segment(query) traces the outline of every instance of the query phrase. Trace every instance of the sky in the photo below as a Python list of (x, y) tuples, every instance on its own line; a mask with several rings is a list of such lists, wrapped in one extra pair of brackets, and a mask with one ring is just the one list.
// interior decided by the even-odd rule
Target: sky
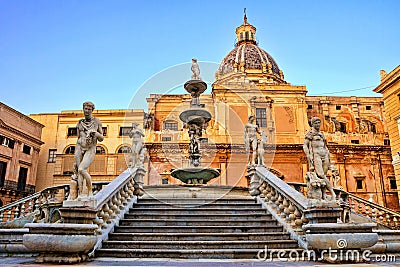
[(214, 73), (222, 59), (234, 48), (236, 27), (243, 23), (243, 8), (246, 8), (248, 21), (257, 28), (256, 36), (260, 47), (271, 55), (285, 74), (285, 80), (291, 84), (307, 86), (308, 95), (351, 96), (381, 96), (371, 91), (380, 83), (379, 69), (390, 71), (400, 64), (400, 15), (400, 0), (319, 0), (285, 1), (257, 0), (249, 1), (181, 0), (151, 0), (147, 1), (121, 0), (110, 1), (96, 0), (0, 0), (0, 101), (25, 114), (48, 113), (81, 109), (83, 102), (89, 100), (95, 103), (97, 109), (147, 108), (145, 98), (151, 93), (178, 93), (182, 81), (190, 79), (190, 62), (193, 57), (198, 59), (203, 79), (209, 84), (207, 92), (211, 91)]

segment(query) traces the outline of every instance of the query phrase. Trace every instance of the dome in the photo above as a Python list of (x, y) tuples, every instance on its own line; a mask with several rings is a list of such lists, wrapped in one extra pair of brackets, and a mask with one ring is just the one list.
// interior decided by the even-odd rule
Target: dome
[(235, 48), (228, 53), (222, 61), (217, 71), (216, 76), (218, 79), (230, 73), (243, 73), (252, 80), (265, 79), (270, 83), (285, 83), (283, 73), (279, 68), (278, 65), (271, 55), (258, 46), (255, 37), (256, 28), (247, 22), (247, 18), (245, 14), (244, 19), (244, 23), (236, 29), (236, 33), (238, 42), (236, 43)]

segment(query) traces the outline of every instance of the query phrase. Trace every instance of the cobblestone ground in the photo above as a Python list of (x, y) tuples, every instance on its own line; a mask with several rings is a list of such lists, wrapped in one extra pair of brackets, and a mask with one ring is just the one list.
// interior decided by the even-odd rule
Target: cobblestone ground
[[(86, 262), (78, 264), (70, 265), (40, 264), (35, 263), (34, 258), (19, 258), (5, 257), (0, 259), (0, 266), (5, 266), (10, 267), (17, 266), (34, 267), (39, 266), (43, 267), (52, 266), (107, 266), (111, 267), (114, 266), (166, 266), (193, 267), (197, 266), (202, 267), (214, 266), (227, 267), (250, 267), (273, 266), (271, 267), (280, 266), (293, 266), (297, 267), (306, 266), (321, 266), (328, 267), (339, 266), (339, 264), (334, 264), (318, 262), (305, 261), (295, 262), (273, 261), (245, 260), (213, 260), (201, 259), (197, 260), (189, 259), (149, 259), (127, 258), (100, 258), (92, 259)], [(340, 266), (353, 266), (362, 267), (385, 266), (400, 266), (400, 255), (396, 255), (395, 262), (392, 258), (390, 262), (375, 262), (375, 258), (368, 262), (362, 263), (340, 264)]]

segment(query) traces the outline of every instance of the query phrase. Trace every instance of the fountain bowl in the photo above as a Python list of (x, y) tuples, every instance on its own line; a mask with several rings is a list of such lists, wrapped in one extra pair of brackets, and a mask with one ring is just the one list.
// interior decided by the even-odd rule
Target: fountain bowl
[(180, 120), (186, 123), (193, 123), (198, 124), (201, 122), (206, 123), (210, 121), (211, 119), (211, 113), (204, 109), (192, 109), (194, 108), (186, 110), (182, 112), (181, 112), (179, 116)]
[(220, 169), (204, 167), (187, 167), (189, 168), (175, 169), (171, 171), (171, 176), (178, 179), (183, 182), (187, 184), (205, 184), (211, 180), (219, 176), (221, 171)]

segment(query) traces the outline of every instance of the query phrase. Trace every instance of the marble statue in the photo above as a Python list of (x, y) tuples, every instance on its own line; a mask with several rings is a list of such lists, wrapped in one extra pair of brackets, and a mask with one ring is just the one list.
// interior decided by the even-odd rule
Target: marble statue
[(339, 171), (335, 165), (333, 163), (331, 166), (332, 180), (333, 184), (333, 188), (338, 189), (343, 189), (343, 187), (339, 185), (341, 180)]
[(261, 134), (260, 130), (257, 124), (254, 124), (255, 119), (254, 115), (250, 115), (248, 118), (248, 123), (245, 125), (244, 130), (244, 136), (245, 146), (248, 162), (250, 161), (250, 148), (253, 151), (251, 159), (251, 165), (255, 165), (255, 163), (257, 155), (257, 146), (258, 144), (257, 133)]
[[(336, 197), (336, 196), (330, 183), (326, 176), (327, 173), (330, 168), (330, 155), (329, 151), (327, 147), (326, 140), (324, 134), (320, 131), (321, 121), (318, 117), (313, 117), (311, 120), (311, 124), (312, 128), (306, 133), (304, 141), (303, 149), (307, 157), (308, 163), (309, 173), (307, 173), (306, 177), (308, 189), (307, 192), (309, 198), (319, 199), (326, 200), (325, 190), (328, 190), (331, 194), (333, 201)], [(321, 193), (317, 192), (312, 191), (321, 191)], [(321, 195), (321, 198), (317, 197)]]
[(74, 173), (71, 177), (70, 194), (68, 200), (82, 199), (93, 197), (92, 190), (92, 180), (90, 175), (87, 170), (93, 161), (96, 153), (96, 145), (98, 141), (100, 142), (104, 140), (101, 121), (100, 120), (92, 116), (93, 110), (96, 108), (92, 102), (83, 102), (83, 111), (85, 118), (79, 120), (77, 127), (78, 139), (76, 145), (75, 154)]
[(144, 137), (145, 136), (142, 130), (137, 127), (139, 125), (137, 122), (133, 122), (132, 125), (132, 129), (129, 133), (129, 137), (132, 138), (132, 148), (131, 152), (130, 159), (129, 167), (133, 168), (134, 167), (142, 167), (144, 162), (145, 153), (145, 149), (143, 144), (142, 137)]
[(265, 151), (264, 146), (267, 142), (267, 135), (263, 132), (265, 131), (261, 131), (260, 137), (261, 138), (257, 140), (257, 164), (261, 166), (265, 166), (264, 159)]
[(200, 69), (197, 62), (197, 59), (193, 58), (192, 61), (191, 72), (192, 70), (193, 74), (191, 78), (193, 80), (201, 80), (200, 75)]
[(154, 116), (151, 114), (145, 113), (144, 118), (144, 129), (153, 129)]

